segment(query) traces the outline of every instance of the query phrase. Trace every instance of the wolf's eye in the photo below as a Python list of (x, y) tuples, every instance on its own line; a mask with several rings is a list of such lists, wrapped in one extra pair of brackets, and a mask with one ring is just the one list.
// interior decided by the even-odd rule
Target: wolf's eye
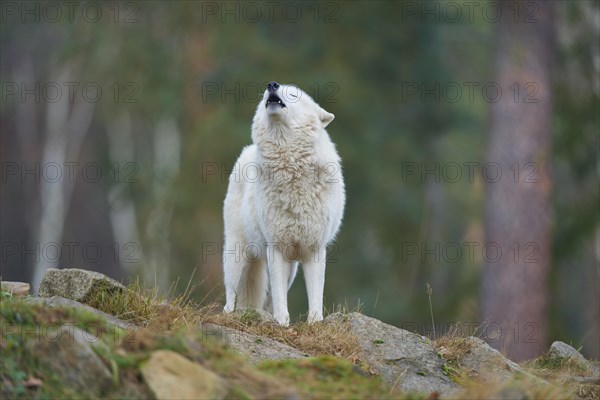
[(292, 94), (289, 95), (294, 98), (298, 98), (296, 95)]

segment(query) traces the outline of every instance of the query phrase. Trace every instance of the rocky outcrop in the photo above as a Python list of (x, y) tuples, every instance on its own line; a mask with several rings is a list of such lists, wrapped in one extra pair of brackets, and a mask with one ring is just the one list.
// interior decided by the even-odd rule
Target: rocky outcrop
[(450, 394), (459, 387), (444, 374), (442, 367), (443, 363), (428, 338), (416, 334), (384, 323), (378, 320), (358, 313), (342, 314), (335, 313), (328, 316), (326, 320), (349, 319), (351, 332), (356, 336), (363, 352), (363, 356), (391, 387), (406, 392), (437, 392), (443, 394)]
[(228, 391), (225, 381), (216, 374), (200, 365), (191, 361), (175, 352), (171, 351), (159, 350), (152, 353), (149, 359), (140, 370), (146, 384), (157, 400), (186, 399), (212, 399), (219, 400), (224, 398)]
[[(494, 396), (500, 398), (517, 398), (529, 396), (524, 388), (510, 386), (522, 377), (536, 387), (551, 388), (573, 383), (577, 384), (580, 390), (599, 393), (600, 364), (585, 359), (576, 349), (562, 342), (553, 343), (548, 353), (536, 360), (539, 370), (527, 365), (523, 367), (508, 359), (479, 338), (443, 338), (436, 341), (437, 350), (428, 338), (384, 323), (376, 319), (357, 313), (344, 314), (336, 313), (325, 318), (324, 324), (344, 322), (344, 334), (347, 326), (360, 348), (359, 352), (352, 351), (358, 361), (380, 376), (389, 387), (389, 393), (397, 392), (425, 394), (432, 398), (461, 395), (460, 379), (500, 389)], [(223, 398), (230, 394), (232, 382), (251, 373), (254, 381), (273, 386), (274, 377), (260, 375), (260, 370), (271, 360), (281, 361), (277, 368), (291, 368), (285, 360), (300, 359), (299, 364), (314, 365), (303, 359), (309, 355), (296, 348), (267, 337), (215, 324), (204, 323), (186, 336), (186, 344), (202, 353), (200, 349), (212, 340), (224, 343), (237, 352), (246, 356), (249, 364), (240, 359), (246, 366), (234, 376), (218, 375), (205, 367), (212, 366), (201, 358), (185, 358), (190, 354), (154, 349), (147, 361), (138, 366), (138, 389), (158, 399), (185, 398)], [(92, 349), (91, 335), (76, 328), (62, 326), (60, 340), (29, 340), (28, 344), (31, 354), (44, 354), (40, 359), (40, 366), (55, 371), (66, 384), (72, 386), (77, 393), (103, 393), (113, 378), (106, 365), (111, 365), (113, 375), (118, 369), (103, 355), (111, 351), (101, 342), (94, 349), (104, 357), (104, 363)], [(98, 291), (116, 292), (127, 290), (123, 285), (99, 273), (76, 269), (56, 270), (51, 268), (44, 277), (39, 292), (42, 297), (26, 297), (25, 302), (82, 309), (104, 318), (108, 323), (131, 332), (137, 332), (139, 327), (82, 303), (97, 298)], [(270, 328), (278, 329), (272, 315), (263, 310), (236, 310), (235, 326)], [(561, 371), (560, 384), (547, 386), (551, 376), (544, 375), (544, 371), (554, 375), (557, 367)], [(284, 390), (277, 392), (292, 398), (296, 397), (296, 389), (288, 391), (287, 384), (279, 383)], [(165, 310), (174, 307), (165, 302)], [(561, 369), (567, 364), (566, 375)], [(12, 289), (13, 297), (18, 291)]]
[(58, 296), (73, 300), (80, 302), (85, 302), (91, 298), (101, 290), (110, 293), (125, 290), (124, 286), (115, 280), (97, 272), (79, 269), (54, 269), (52, 268), (47, 270), (40, 284), (38, 295), (41, 297), (47, 297)]

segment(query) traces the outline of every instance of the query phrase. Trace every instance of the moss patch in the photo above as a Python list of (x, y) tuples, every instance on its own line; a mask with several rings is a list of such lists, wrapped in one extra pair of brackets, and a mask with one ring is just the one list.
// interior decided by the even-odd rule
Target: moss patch
[(67, 307), (49, 307), (39, 304), (29, 303), (24, 299), (15, 297), (11, 299), (5, 299), (0, 302), (0, 320), (2, 324), (2, 337), (30, 338), (43, 337), (63, 325), (69, 325), (74, 326), (102, 339), (107, 342), (125, 336), (125, 331), (108, 323), (104, 318), (86, 310)]
[(48, 307), (37, 304), (31, 304), (19, 297), (5, 298), (0, 302), (1, 349), (2, 353), (1, 362), (2, 398), (81, 398), (98, 397), (99, 393), (89, 392), (82, 393), (74, 391), (65, 385), (52, 369), (41, 368), (39, 360), (44, 354), (31, 354), (26, 343), (35, 340), (53, 340), (61, 326), (74, 326), (100, 338), (104, 344), (98, 347), (106, 346), (116, 338), (124, 336), (121, 330), (110, 325), (102, 318), (88, 311), (70, 308)]
[(339, 399), (364, 398), (392, 398), (388, 389), (378, 377), (368, 375), (360, 369), (345, 360), (328, 356), (322, 356), (303, 359), (272, 361), (266, 361), (258, 365), (259, 369), (270, 375), (287, 380), (292, 384), (296, 384), (304, 397), (318, 399), (324, 398)]

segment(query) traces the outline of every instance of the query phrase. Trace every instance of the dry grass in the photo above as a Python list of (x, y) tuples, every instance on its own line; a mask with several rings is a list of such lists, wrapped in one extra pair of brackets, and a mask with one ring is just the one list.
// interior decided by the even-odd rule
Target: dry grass
[(471, 349), (471, 345), (465, 341), (462, 337), (450, 335), (446, 335), (439, 338), (433, 342), (434, 347), (438, 353), (438, 354), (444, 361), (442, 368), (447, 376), (456, 383), (467, 388), (472, 385), (477, 385), (477, 377), (470, 372), (466, 370), (461, 366), (459, 361), (465, 353), (466, 353)]
[(534, 360), (524, 363), (523, 367), (531, 372), (543, 377), (558, 378), (568, 376), (590, 376), (591, 372), (586, 365), (582, 364), (579, 360), (572, 358), (565, 359), (550, 357), (546, 354)]
[(188, 285), (183, 294), (176, 296), (171, 295), (176, 291), (177, 283), (176, 281), (166, 293), (160, 293), (157, 288), (147, 289), (142, 286), (137, 280), (128, 286), (126, 290), (118, 292), (98, 291), (90, 298), (86, 300), (87, 304), (102, 311), (142, 327), (146, 327), (160, 331), (170, 331), (180, 328), (196, 325), (200, 321), (199, 307), (190, 300), (195, 287)]
[(450, 363), (458, 365), (458, 360), (467, 352), (471, 349), (471, 345), (465, 341), (463, 337), (449, 336), (443, 336), (433, 342), (434, 346), (443, 359)]
[[(477, 376), (470, 371), (466, 371), (460, 364), (460, 360), (465, 354), (471, 350), (471, 345), (462, 334), (463, 330), (459, 323), (442, 336), (431, 342), (438, 353), (438, 354), (444, 361), (443, 367), (445, 374), (461, 386), (468, 386), (475, 383)], [(480, 328), (476, 327), (473, 332), (478, 332)]]
[(356, 337), (350, 333), (349, 322), (342, 318), (330, 321), (311, 324), (304, 322), (297, 322), (288, 327), (281, 326), (271, 321), (263, 321), (260, 314), (253, 310), (246, 310), (240, 313), (224, 314), (220, 312), (220, 306), (213, 305), (203, 308), (203, 314), (202, 323), (211, 323), (235, 329), (257, 335), (265, 336), (295, 348), (311, 356), (330, 355), (343, 358), (355, 364), (361, 364), (360, 349)]

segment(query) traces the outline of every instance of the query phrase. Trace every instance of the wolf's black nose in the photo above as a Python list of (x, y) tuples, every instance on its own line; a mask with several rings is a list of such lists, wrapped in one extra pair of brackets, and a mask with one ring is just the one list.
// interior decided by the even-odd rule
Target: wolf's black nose
[(269, 92), (273, 92), (277, 90), (280, 86), (277, 82), (273, 81), (272, 81), (267, 84), (267, 89)]

